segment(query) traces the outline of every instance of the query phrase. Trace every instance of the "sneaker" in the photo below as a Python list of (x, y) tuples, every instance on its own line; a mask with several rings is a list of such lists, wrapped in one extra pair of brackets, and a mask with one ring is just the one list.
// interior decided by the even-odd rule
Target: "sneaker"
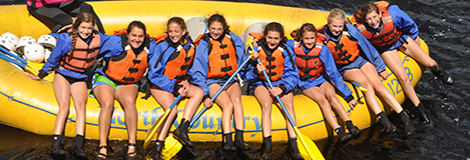
[(353, 126), (353, 127), (349, 129), (349, 131), (352, 135), (354, 139), (355, 139), (359, 138), (362, 133), (362, 129), (361, 131), (357, 126)]
[(446, 72), (441, 69), (437, 71), (432, 71), (434, 75), (444, 83), (448, 85), (452, 85), (454, 81), (453, 80), (451, 76)]

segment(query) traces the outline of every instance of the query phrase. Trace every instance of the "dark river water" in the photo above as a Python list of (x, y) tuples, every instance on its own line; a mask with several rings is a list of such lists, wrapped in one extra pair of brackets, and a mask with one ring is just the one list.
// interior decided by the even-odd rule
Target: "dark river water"
[[(375, 125), (365, 131), (361, 137), (344, 145), (337, 145), (334, 138), (317, 143), (327, 159), (423, 159), (430, 160), (451, 159), (470, 160), (470, 111), (469, 107), (470, 99), (470, 70), (469, 66), (470, 54), (470, 39), (469, 34), (470, 18), (467, 14), (470, 9), (470, 2), (459, 0), (390, 0), (390, 4), (397, 4), (416, 21), (420, 30), (420, 37), (429, 45), (431, 57), (435, 59), (441, 67), (449, 72), (454, 77), (455, 85), (447, 86), (433, 76), (430, 70), (426, 70), (415, 88), (418, 95), (428, 112), (432, 123), (426, 125), (416, 121), (413, 122), (418, 132), (409, 138), (404, 137), (400, 132), (394, 134), (384, 135), (379, 133), (381, 126)], [(52, 157), (48, 154), (51, 143), (51, 136), (41, 136), (0, 124), (0, 159), (41, 159), (64, 158), (62, 157)], [(348, 13), (352, 13), (368, 0), (361, 0), (348, 1), (340, 0), (254, 0), (252, 1), (239, 1), (298, 7), (314, 9), (330, 10), (334, 8), (341, 8)], [(188, 150), (184, 149), (177, 155), (177, 159), (256, 159), (261, 152), (256, 150), (240, 153), (224, 153), (219, 150), (220, 143), (197, 143), (195, 150)], [(111, 141), (110, 145), (115, 151), (110, 158), (121, 159), (125, 151), (125, 141)], [(274, 152), (274, 159), (289, 159), (289, 154), (285, 154), (287, 145), (282, 143), (275, 143)], [(96, 154), (94, 149), (97, 145), (97, 140), (88, 140), (85, 145), (85, 149), (92, 154), (88, 157), (92, 160)], [(72, 153), (73, 145), (73, 138), (67, 138), (66, 149), (68, 153)], [(152, 151), (148, 149), (139, 151), (139, 158), (144, 159)], [(396, 114), (390, 114), (390, 120), (399, 126), (401, 122)], [(21, 3), (13, 0), (0, 0), (0, 4)], [(412, 103), (406, 100), (403, 105), (405, 109), (412, 107)], [(252, 144), (257, 150), (262, 144)], [(74, 159), (73, 155), (67, 155), (66, 159)], [(139, 142), (140, 147), (143, 142)]]

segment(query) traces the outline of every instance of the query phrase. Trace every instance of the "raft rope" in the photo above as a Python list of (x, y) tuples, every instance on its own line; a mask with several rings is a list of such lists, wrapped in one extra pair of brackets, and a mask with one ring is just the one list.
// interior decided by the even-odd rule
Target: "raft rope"
[[(45, 112), (53, 115), (57, 116), (57, 114), (39, 107), (33, 105), (22, 101), (17, 99), (12, 96), (0, 91), (1, 94), (7, 97), (8, 97), (9, 100), (12, 100), (20, 103), (34, 108)], [(222, 131), (221, 131), (215, 130), (217, 131), (189, 131), (189, 133), (207, 133), (218, 134), (222, 134)], [(300, 128), (301, 128), (316, 124), (325, 121), (325, 119), (323, 119), (314, 122), (299, 126), (297, 127)], [(111, 124), (111, 128), (123, 129), (127, 129), (126, 127), (112, 126)], [(279, 128), (275, 129), (272, 129), (272, 131), (276, 131), (285, 130), (288, 128)], [(246, 130), (243, 132), (259, 132), (262, 130)], [(403, 65), (404, 63), (404, 62), (409, 60), (408, 55), (405, 55), (405, 57), (402, 63)], [(96, 123), (85, 122), (86, 124), (98, 126), (98, 124)], [(76, 122), (77, 121), (71, 118), (67, 118), (67, 120), (72, 122)], [(350, 115), (351, 114), (352, 108), (351, 108), (347, 111), (348, 115)], [(141, 129), (137, 128), (138, 131), (148, 131), (148, 129)], [(389, 76), (394, 73), (392, 72), (388, 74), (390, 75)], [(365, 95), (363, 95), (358, 99), (360, 99)], [(335, 115), (336, 118), (339, 115)], [(174, 131), (169, 131), (172, 132)]]

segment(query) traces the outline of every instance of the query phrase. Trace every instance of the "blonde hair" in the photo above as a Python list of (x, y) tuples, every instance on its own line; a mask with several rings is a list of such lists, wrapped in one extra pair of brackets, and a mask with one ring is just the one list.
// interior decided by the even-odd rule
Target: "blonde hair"
[(344, 11), (344, 10), (337, 8), (335, 8), (332, 10), (331, 11), (329, 15), (328, 14), (327, 21), (329, 25), (332, 21), (339, 19), (343, 20), (346, 23), (351, 23), (349, 19)]

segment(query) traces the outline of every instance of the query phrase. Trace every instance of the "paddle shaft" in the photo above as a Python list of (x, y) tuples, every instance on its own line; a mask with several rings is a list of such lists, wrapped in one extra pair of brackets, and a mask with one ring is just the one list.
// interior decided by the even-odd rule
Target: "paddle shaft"
[(3, 45), (2, 47), (1, 45), (0, 50), (9, 55), (20, 61), (22, 63), (26, 65), (29, 63), (24, 59), (20, 57), (19, 57), (16, 55), (12, 53), (6, 49), (5, 49)]
[[(218, 96), (230, 83), (233, 79), (249, 61), (251, 59), (252, 55), (250, 55), (238, 68), (229, 78), (224, 84), (215, 94), (211, 99), (211, 100), (213, 103)], [(190, 127), (192, 127), (196, 121), (197, 120), (198, 120), (203, 113), (204, 113), (206, 109), (207, 111), (207, 107), (205, 105), (198, 113), (198, 114), (194, 116), (190, 123)]]
[(12, 59), (4, 54), (0, 54), (0, 58), (4, 59), (4, 60), (14, 64), (17, 65), (23, 69), (27, 68), (25, 67), (27, 66), (19, 62)]
[[(289, 113), (279, 96), (276, 96), (276, 99), (281, 106), (281, 107), (286, 115), (289, 121), (294, 129), (294, 130), (297, 134), (298, 138), (302, 137), (301, 136), (301, 134), (292, 118)], [(267, 81), (270, 88), (273, 89), (273, 86), (271, 81), (265, 70), (263, 70), (263, 74), (265, 77)], [(301, 141), (302, 145), (305, 146), (305, 150), (306, 149), (308, 154), (310, 154), (310, 150), (306, 144), (302, 139)], [(258, 57), (257, 62), (262, 64)], [(310, 157), (314, 157), (313, 155), (309, 155)]]
[[(281, 106), (281, 107), (286, 114), (286, 117), (287, 115), (289, 122), (290, 120), (291, 125), (295, 127), (296, 125), (292, 118), (291, 117), (289, 113), (285, 107), (285, 106), (281, 100), (279, 96), (276, 96), (277, 101), (278, 101)], [(271, 81), (269, 77), (266, 72), (266, 71), (263, 70), (263, 74), (266, 78), (267, 81), (270, 88), (273, 89), (273, 86)], [(258, 58), (257, 61), (258, 63), (262, 63), (261, 62)]]

